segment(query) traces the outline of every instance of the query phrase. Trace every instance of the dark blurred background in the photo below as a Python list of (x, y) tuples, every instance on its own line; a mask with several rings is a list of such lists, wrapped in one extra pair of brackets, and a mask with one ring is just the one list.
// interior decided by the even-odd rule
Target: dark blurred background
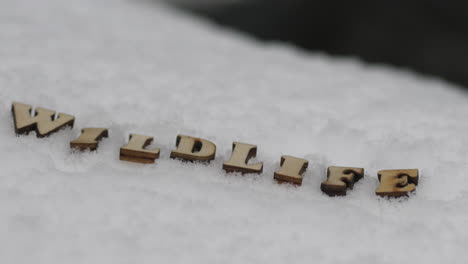
[(288, 42), (308, 50), (325, 52), (334, 55), (347, 55), (356, 56), (368, 62), (383, 63), (408, 68), (421, 73), (435, 75), (468, 88), (468, 75), (465, 68), (468, 58), (468, 0), (445, 1), (441, 0), (395, 0), (391, 1), (377, 0), (360, 0), (348, 1), (326, 0), (265, 0), (223, 1), (191, 0), (172, 2), (177, 6), (185, 10), (208, 18), (217, 23), (249, 34), (259, 39), (267, 41), (271, 40)]

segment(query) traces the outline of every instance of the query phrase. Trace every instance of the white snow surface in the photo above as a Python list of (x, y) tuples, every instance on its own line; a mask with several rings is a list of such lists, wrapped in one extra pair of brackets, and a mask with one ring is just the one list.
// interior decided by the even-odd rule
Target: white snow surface
[[(299, 51), (287, 45), (260, 43), (175, 10), (155, 1), (64, 0), (0, 0), (0, 263), (322, 263), (468, 263), (468, 96), (458, 88), (443, 81), (384, 66), (368, 65), (351, 58), (334, 58), (321, 54)], [(76, 115), (75, 129), (63, 129), (49, 138), (38, 139), (34, 135), (15, 137), (10, 109), (13, 100)], [(386, 200), (375, 196), (378, 169), (419, 168), (421, 177), (416, 194), (406, 199)], [(208, 165), (171, 160), (168, 156), (178, 133), (202, 137), (215, 142), (218, 148), (216, 160)], [(346, 197), (332, 198), (320, 193), (327, 165), (363, 167), (366, 175)], [(266, 164), (262, 175), (226, 175), (220, 167), (229, 158), (233, 140), (259, 145), (257, 160)], [(162, 148), (161, 158), (150, 166), (118, 161), (118, 150), (125, 143), (130, 132), (155, 136), (154, 146)], [(301, 187), (275, 184), (272, 173), (278, 169), (281, 155), (291, 155), (308, 159), (310, 164)], [(78, 136), (81, 127), (108, 127), (110, 135), (95, 153), (71, 153), (68, 142)]]

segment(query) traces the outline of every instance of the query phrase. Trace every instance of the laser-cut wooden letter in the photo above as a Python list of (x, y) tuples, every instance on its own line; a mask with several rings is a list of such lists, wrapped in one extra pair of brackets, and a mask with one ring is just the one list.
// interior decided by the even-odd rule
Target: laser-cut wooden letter
[(120, 148), (120, 160), (128, 161), (132, 162), (141, 163), (154, 163), (155, 159), (159, 158), (160, 152), (160, 148), (152, 149), (144, 149), (153, 141), (153, 137), (135, 134), (130, 134), (129, 140), (128, 144)]
[(302, 175), (308, 167), (308, 162), (307, 160), (290, 156), (281, 156), (281, 167), (278, 171), (274, 173), (274, 179), (279, 183), (290, 183), (298, 185), (302, 185), (302, 179), (303, 179)]
[(70, 115), (62, 113), (58, 114), (57, 118), (54, 119), (55, 115), (55, 111), (39, 107), (35, 109), (33, 116), (31, 114), (32, 106), (30, 105), (14, 102), (12, 105), (12, 113), (14, 121), (14, 128), (16, 134), (27, 134), (32, 131), (36, 131), (36, 136), (40, 138), (48, 136), (64, 127), (68, 126), (73, 127), (74, 123), (74, 117)]
[(82, 131), (81, 135), (76, 139), (71, 142), (70, 143), (70, 147), (74, 149), (77, 149), (83, 151), (87, 149), (93, 151), (97, 149), (99, 141), (103, 138), (108, 136), (108, 129), (104, 128), (83, 128)]
[(378, 177), (380, 182), (380, 186), (376, 189), (376, 194), (383, 197), (395, 197), (408, 196), (409, 193), (415, 191), (418, 183), (419, 177), (419, 173), (417, 169), (406, 169), (404, 170), (382, 170), (378, 172)]
[(209, 162), (215, 158), (216, 150), (216, 145), (208, 140), (182, 135), (178, 135), (176, 142), (176, 149), (171, 152), (170, 158), (176, 158), (189, 161), (200, 161)]
[(346, 195), (347, 189), (352, 189), (355, 182), (362, 178), (364, 174), (364, 168), (340, 167), (330, 166), (332, 167), (328, 167), (327, 174), (327, 180), (321, 183), (321, 189), (322, 191), (330, 196), (342, 196)]
[(263, 170), (263, 161), (255, 164), (248, 165), (248, 162), (251, 158), (256, 156), (257, 150), (257, 146), (238, 142), (234, 142), (232, 149), (232, 155), (229, 161), (223, 162), (223, 168), (227, 173), (231, 172), (252, 173), (256, 173), (260, 174)]

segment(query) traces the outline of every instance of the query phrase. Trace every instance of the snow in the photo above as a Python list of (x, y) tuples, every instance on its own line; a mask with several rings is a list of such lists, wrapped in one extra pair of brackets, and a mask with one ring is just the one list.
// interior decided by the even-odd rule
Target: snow
[[(457, 87), (440, 80), (381, 65), (368, 65), (351, 58), (334, 58), (321, 54), (304, 52), (283, 44), (264, 44), (214, 26), (202, 20), (174, 10), (156, 1), (100, 0), (62, 1), (0, 0), (0, 218), (0, 263), (9, 263), (389, 263), (466, 263), (468, 259), (468, 183), (465, 176), (468, 166), (468, 96)], [(31, 136), (15, 137), (10, 109), (13, 100), (76, 115), (75, 128), (63, 130), (44, 140)], [(408, 199), (388, 200), (375, 197), (378, 169), (420, 168), (421, 179), (416, 193)], [(168, 159), (178, 133), (202, 137), (215, 142), (218, 149), (216, 160), (209, 165), (184, 163)], [(324, 180), (326, 167), (331, 165), (365, 167), (365, 176), (345, 198), (331, 198), (320, 193), (320, 182)], [(220, 167), (229, 157), (233, 140), (258, 145), (258, 160), (266, 163), (263, 175), (226, 175)], [(155, 136), (155, 146), (161, 147), (161, 158), (153, 165), (141, 165), (118, 161), (118, 151), (131, 133)], [(307, 158), (310, 164), (301, 187), (274, 184), (273, 173), (279, 166), (281, 154)], [(95, 153), (71, 153), (67, 144), (79, 134), (80, 127), (108, 127), (110, 135)]]

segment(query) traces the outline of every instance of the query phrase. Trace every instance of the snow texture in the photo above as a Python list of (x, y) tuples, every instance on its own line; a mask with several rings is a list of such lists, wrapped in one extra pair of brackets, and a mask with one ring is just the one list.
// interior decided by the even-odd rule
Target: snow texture
[[(334, 58), (321, 54), (299, 51), (287, 45), (260, 43), (174, 10), (157, 1), (64, 0), (0, 0), (0, 263), (302, 263), (468, 263), (468, 221), (468, 95), (446, 82), (390, 67), (364, 64), (355, 59)], [(75, 129), (64, 129), (48, 138), (38, 139), (34, 135), (15, 137), (10, 109), (13, 100), (76, 115)], [(417, 193), (407, 199), (388, 200), (375, 197), (378, 169), (420, 168), (421, 177)], [(215, 142), (218, 148), (216, 160), (209, 165), (186, 163), (168, 158), (178, 133), (202, 137)], [(366, 175), (345, 198), (331, 198), (321, 193), (319, 185), (324, 180), (326, 167), (331, 165), (363, 167)], [(258, 160), (266, 163), (262, 175), (226, 175), (221, 168), (223, 161), (229, 158), (233, 140), (258, 145)], [(118, 150), (125, 142), (130, 132), (154, 136), (162, 155), (155, 165), (141, 165), (118, 161)], [(307, 158), (311, 162), (301, 187), (274, 184), (273, 173), (279, 166), (281, 154)], [(81, 127), (109, 127), (110, 135), (95, 153), (71, 153), (68, 142), (78, 136)]]

